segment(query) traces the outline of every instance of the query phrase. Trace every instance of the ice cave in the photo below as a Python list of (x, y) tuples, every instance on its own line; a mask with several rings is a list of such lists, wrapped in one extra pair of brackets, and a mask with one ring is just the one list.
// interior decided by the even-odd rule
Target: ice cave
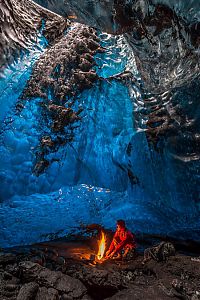
[(98, 224), (113, 230), (117, 219), (126, 219), (127, 226), (136, 233), (152, 234), (196, 241), (200, 241), (200, 101), (199, 57), (200, 53), (200, 0), (34, 0), (2, 0), (0, 6), (0, 108), (1, 127), (0, 137), (0, 247), (10, 247), (35, 243), (79, 233), (83, 225)]

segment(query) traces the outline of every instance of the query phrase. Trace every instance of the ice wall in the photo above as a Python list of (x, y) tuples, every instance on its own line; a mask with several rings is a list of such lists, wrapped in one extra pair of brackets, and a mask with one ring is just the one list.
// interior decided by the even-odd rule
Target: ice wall
[[(1, 203), (0, 208), (0, 243), (2, 247), (31, 243), (79, 232), (81, 224), (99, 223), (114, 230), (116, 219), (122, 218), (126, 220), (128, 227), (137, 232), (167, 234), (182, 238), (190, 237), (198, 240), (199, 216), (199, 108), (199, 81), (197, 72), (192, 73), (188, 81), (180, 85), (175, 85), (156, 94), (155, 89), (149, 90), (145, 84), (144, 75), (150, 60), (146, 63), (143, 56), (137, 56), (138, 51), (133, 44), (135, 38), (134, 34), (114, 35), (98, 32), (101, 51), (94, 54), (95, 63), (92, 67), (98, 78), (93, 85), (78, 91), (73, 90), (74, 94), (67, 97), (68, 105), (71, 100), (70, 108), (75, 112), (80, 111), (77, 123), (67, 126), (61, 134), (52, 130), (52, 119), (45, 109), (53, 101), (59, 111), (63, 99), (55, 97), (60, 93), (58, 84), (71, 61), (65, 61), (65, 56), (50, 78), (50, 90), (43, 86), (43, 82), (36, 76), (42, 68), (50, 52), (55, 62), (61, 49), (64, 54), (67, 36), (71, 31), (74, 41), (78, 42), (76, 24), (64, 30), (63, 35), (59, 33), (56, 39), (48, 45), (47, 37), (43, 35), (43, 28), (39, 27), (36, 32), (38, 39), (37, 44), (31, 42), (32, 47), (5, 70), (0, 82), (1, 94), (0, 100), (2, 127), (1, 125), (0, 172), (1, 183), (0, 190)], [(37, 161), (37, 157), (41, 155), (41, 142), (46, 135), (61, 143), (54, 150), (43, 153), (43, 161)], [(34, 83), (35, 78), (40, 81), (35, 85), (42, 87), (38, 96), (24, 94), (28, 82)], [(34, 172), (37, 162), (47, 163), (40, 173)], [(143, 49), (150, 49), (146, 39), (140, 36)], [(61, 139), (68, 138), (69, 130), (73, 138), (65, 143)], [(76, 53), (72, 52), (68, 58), (76, 59)], [(74, 78), (75, 70), (73, 74), (63, 78)], [(141, 73), (138, 72), (138, 58)], [(176, 39), (176, 46), (181, 44)], [(149, 76), (146, 82), (149, 87)], [(196, 57), (192, 62), (196, 63)]]

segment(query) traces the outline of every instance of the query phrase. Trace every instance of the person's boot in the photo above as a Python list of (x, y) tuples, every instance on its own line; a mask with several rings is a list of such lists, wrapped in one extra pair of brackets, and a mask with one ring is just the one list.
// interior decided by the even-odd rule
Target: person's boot
[(114, 255), (113, 259), (118, 260), (122, 260), (122, 253), (116, 253), (118, 254)]
[(123, 260), (132, 260), (136, 257), (136, 253), (135, 249), (130, 248), (126, 248), (123, 255)]

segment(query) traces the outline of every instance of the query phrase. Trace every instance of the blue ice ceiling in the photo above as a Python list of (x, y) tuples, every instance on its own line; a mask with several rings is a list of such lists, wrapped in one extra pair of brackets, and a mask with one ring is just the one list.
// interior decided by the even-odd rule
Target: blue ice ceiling
[[(0, 245), (4, 247), (37, 242), (72, 233), (78, 233), (83, 224), (99, 223), (108, 228), (114, 229), (116, 219), (122, 218), (126, 220), (128, 227), (137, 232), (176, 236), (180, 238), (191, 237), (195, 240), (199, 239), (198, 233), (200, 208), (199, 203), (199, 100), (200, 94), (197, 63), (198, 47), (191, 45), (192, 51), (189, 65), (183, 57), (183, 66), (174, 64), (175, 70), (180, 69), (180, 73), (172, 79), (173, 85), (168, 79), (157, 89), (155, 82), (166, 74), (151, 73), (150, 60), (145, 61), (143, 47), (147, 47), (148, 37), (137, 37), (138, 44), (134, 43), (136, 33), (122, 32), (116, 35), (94, 30), (78, 23), (64, 23), (63, 18), (42, 10), (32, 3), (30, 7), (36, 25), (30, 35), (35, 37), (12, 59), (13, 55), (10, 51), (10, 43), (6, 44), (10, 56), (8, 62), (3, 61), (0, 83), (1, 94), (0, 98), (1, 116), (0, 176), (1, 180), (0, 193)], [(182, 68), (186, 64), (189, 71), (188, 81), (182, 82)], [(165, 33), (175, 28), (168, 25), (160, 33), (162, 40)], [(173, 47), (176, 54), (176, 46), (181, 47), (180, 38)], [(20, 5), (18, 1), (13, 2), (20, 13)], [(61, 30), (55, 31), (54, 21)], [(175, 54), (175, 61), (181, 60)], [(151, 31), (152, 26), (145, 20)], [(18, 49), (18, 44), (11, 44)], [(24, 1), (25, 6), (30, 1)], [(160, 41), (160, 50), (163, 45)], [(152, 77), (152, 90), (150, 83)]]

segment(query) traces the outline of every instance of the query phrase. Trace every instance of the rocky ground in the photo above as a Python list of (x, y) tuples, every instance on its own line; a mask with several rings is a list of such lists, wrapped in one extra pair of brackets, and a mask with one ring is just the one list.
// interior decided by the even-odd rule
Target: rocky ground
[(137, 253), (134, 259), (128, 261), (116, 260), (106, 261), (99, 263), (94, 263), (94, 254), (86, 244), (60, 243), (46, 243), (27, 248), (13, 249), (8, 252), (2, 252), (0, 256), (0, 299), (3, 300), (47, 300), (92, 299), (96, 300), (107, 299), (117, 300), (118, 299), (154, 299), (166, 300), (171, 298), (176, 299), (188, 299), (195, 300), (200, 299), (200, 260), (185, 255), (177, 254), (171, 257), (165, 262), (157, 262), (152, 260), (142, 266), (143, 255)]

